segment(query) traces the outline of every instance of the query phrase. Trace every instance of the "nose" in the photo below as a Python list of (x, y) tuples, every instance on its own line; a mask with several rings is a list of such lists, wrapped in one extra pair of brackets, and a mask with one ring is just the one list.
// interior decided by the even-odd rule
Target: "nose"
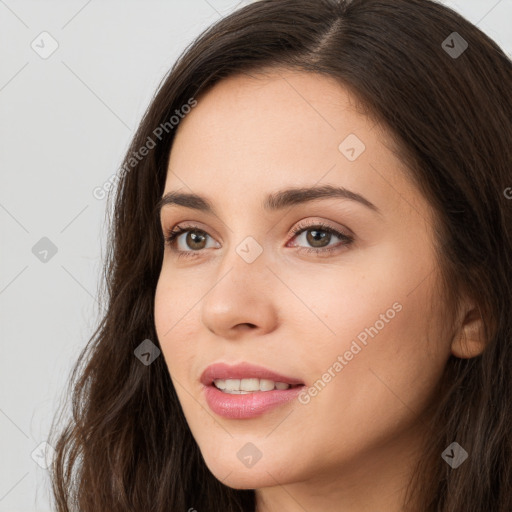
[(254, 261), (246, 260), (232, 249), (219, 266), (210, 289), (206, 294), (201, 304), (201, 319), (204, 326), (210, 331), (220, 337), (233, 340), (247, 335), (258, 336), (272, 332), (277, 326), (278, 319), (276, 299), (276, 289), (279, 282), (266, 266), (267, 261), (264, 250)]

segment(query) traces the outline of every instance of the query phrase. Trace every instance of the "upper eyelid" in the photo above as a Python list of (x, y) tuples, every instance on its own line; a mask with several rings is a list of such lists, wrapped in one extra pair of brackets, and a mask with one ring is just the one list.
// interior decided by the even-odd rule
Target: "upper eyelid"
[[(314, 203), (309, 206), (313, 209), (318, 211), (311, 211), (309, 216), (295, 221), (300, 224), (310, 218), (334, 215), (340, 214), (344, 216), (348, 213), (350, 219), (354, 215), (358, 216), (357, 209), (354, 214), (349, 207), (348, 212), (344, 212), (344, 208), (341, 209), (341, 212), (329, 212), (329, 208), (325, 209)], [(169, 222), (165, 219), (172, 219), (177, 213), (177, 216), (182, 217), (183, 212), (180, 213), (181, 207), (176, 211), (175, 205), (171, 205), (160, 210), (159, 218), (161, 226), (168, 225), (172, 225), (176, 226), (182, 222), (175, 223)], [(348, 236), (355, 236), (354, 232), (346, 226), (336, 221), (330, 220), (320, 220), (319, 223), (326, 224), (334, 230), (344, 233)], [(223, 227), (232, 232), (229, 226), (217, 216), (215, 216), (214, 223), (219, 222)], [(220, 240), (221, 239), (220, 234), (214, 227), (213, 229)], [(193, 220), (192, 223), (202, 224), (202, 222), (200, 221)], [(211, 229), (210, 227), (204, 230), (209, 234)], [(276, 225), (273, 225), (269, 230), (273, 230)], [(322, 198), (326, 201), (331, 198)], [(335, 225), (330, 226), (329, 223), (333, 223)], [(283, 217), (279, 222), (284, 221)], [(295, 207), (291, 209), (295, 212)], [(186, 207), (183, 209), (187, 210), (189, 208)], [(208, 221), (209, 226), (212, 222)], [(269, 233), (268, 229), (265, 233)], [(324, 210), (323, 212), (318, 210)]]
[(201, 226), (202, 223), (193, 221), (188, 222), (184, 221), (176, 224), (171, 228), (167, 230), (168, 234), (178, 231), (179, 228), (181, 228), (182, 232), (178, 232), (176, 236), (180, 236), (185, 231), (191, 231), (196, 230), (205, 232), (209, 237), (215, 239), (217, 242), (217, 237), (215, 237), (211, 234), (211, 229), (203, 228)]

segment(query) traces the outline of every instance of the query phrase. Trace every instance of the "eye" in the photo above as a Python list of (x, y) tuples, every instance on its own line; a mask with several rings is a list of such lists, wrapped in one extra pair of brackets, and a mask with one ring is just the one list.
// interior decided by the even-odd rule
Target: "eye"
[[(172, 251), (176, 253), (178, 257), (193, 257), (197, 255), (196, 252), (206, 248), (205, 242), (209, 236), (206, 232), (202, 230), (197, 226), (182, 226), (178, 225), (172, 230), (164, 235), (165, 239), (165, 244), (169, 246)], [(180, 237), (184, 234), (188, 234), (185, 238), (185, 245), (192, 249), (192, 251), (188, 251), (187, 249), (176, 249), (175, 245), (179, 245)]]
[[(348, 246), (354, 242), (354, 236), (343, 233), (333, 227), (323, 223), (304, 223), (300, 224), (293, 229), (290, 234), (294, 234), (294, 239), (301, 240), (311, 247), (299, 247), (298, 252), (314, 253), (319, 256), (323, 256), (330, 255), (334, 252), (339, 251), (341, 246)], [(333, 238), (337, 238), (342, 241), (334, 245), (329, 245)]]
[[(323, 223), (316, 222), (308, 224), (302, 223), (297, 226), (288, 234), (298, 241), (302, 236), (302, 241), (310, 245), (310, 247), (298, 247), (297, 252), (313, 253), (319, 256), (329, 255), (340, 250), (340, 247), (349, 246), (354, 240), (353, 236), (339, 231), (333, 227)], [(197, 257), (202, 250), (207, 248), (206, 243), (210, 235), (195, 225), (185, 226), (179, 225), (170, 231), (164, 234), (165, 242), (178, 257)], [(184, 239), (185, 248), (176, 248), (179, 244), (182, 235), (186, 235)], [(334, 238), (338, 238), (340, 242), (334, 245), (330, 245)]]

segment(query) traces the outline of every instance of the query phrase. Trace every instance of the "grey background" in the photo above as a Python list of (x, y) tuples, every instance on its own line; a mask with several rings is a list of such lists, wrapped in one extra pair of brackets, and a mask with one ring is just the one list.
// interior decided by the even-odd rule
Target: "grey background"
[[(248, 1), (224, 0), (151, 1), (107, 0), (30, 1), (0, 0), (0, 234), (1, 238), (0, 269), (0, 511), (19, 512), (50, 511), (49, 478), (40, 456), (58, 401), (65, 397), (65, 386), (74, 361), (92, 333), (100, 316), (97, 300), (106, 238), (105, 212), (106, 200), (94, 195), (117, 170), (138, 123), (158, 84), (183, 49), (207, 26)], [(491, 36), (508, 54), (512, 54), (512, 0), (460, 0), (446, 2)], [(51, 50), (51, 39), (38, 36), (46, 30), (58, 44), (58, 49), (45, 60), (30, 46), (34, 40), (40, 52)]]

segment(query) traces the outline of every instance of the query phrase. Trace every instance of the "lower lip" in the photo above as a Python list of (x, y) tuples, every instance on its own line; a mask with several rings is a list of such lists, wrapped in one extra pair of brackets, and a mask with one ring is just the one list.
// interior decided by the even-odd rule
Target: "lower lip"
[(289, 402), (296, 398), (304, 388), (303, 385), (290, 388), (286, 390), (281, 390), (263, 391), (244, 394), (231, 394), (222, 392), (213, 385), (204, 386), (206, 400), (211, 410), (215, 413), (221, 416), (232, 419), (247, 419), (256, 417), (278, 406)]

